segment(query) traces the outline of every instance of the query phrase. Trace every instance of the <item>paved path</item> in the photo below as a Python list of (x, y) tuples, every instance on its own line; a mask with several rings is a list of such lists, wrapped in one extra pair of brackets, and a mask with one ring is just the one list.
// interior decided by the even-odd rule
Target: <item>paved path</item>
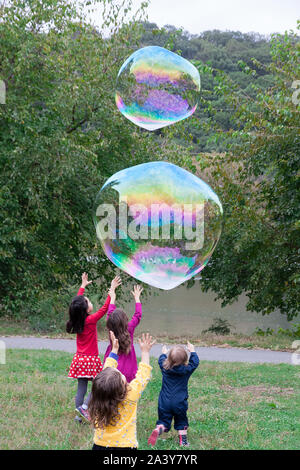
[[(196, 347), (196, 352), (198, 353), (200, 360), (214, 361), (233, 362), (264, 363), (271, 363), (275, 364), (284, 363), (292, 364), (291, 360), (292, 354), (288, 352), (284, 352), (267, 350), (251, 350), (239, 348), (202, 347)], [(72, 339), (57, 339), (30, 337), (25, 337), (17, 336), (15, 337), (0, 337), (0, 341), (4, 341), (6, 348), (19, 349), (42, 349), (62, 351), (73, 353), (76, 351), (76, 341)], [(150, 352), (152, 357), (160, 357), (162, 344), (155, 344)], [(99, 353), (104, 354), (108, 343), (100, 340), (99, 344)], [(136, 354), (140, 358), (140, 349), (138, 344), (135, 344)]]

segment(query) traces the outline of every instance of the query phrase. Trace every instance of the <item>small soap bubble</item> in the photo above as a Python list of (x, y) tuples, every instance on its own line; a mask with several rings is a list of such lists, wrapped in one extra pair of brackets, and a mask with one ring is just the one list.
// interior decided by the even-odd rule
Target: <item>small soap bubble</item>
[(170, 51), (158, 46), (148, 46), (133, 53), (123, 64), (118, 74), (116, 92), (116, 103), (119, 110), (124, 116), (135, 124), (145, 129), (152, 131), (175, 123), (191, 116), (197, 108), (200, 88), (200, 76), (198, 71), (189, 61)]

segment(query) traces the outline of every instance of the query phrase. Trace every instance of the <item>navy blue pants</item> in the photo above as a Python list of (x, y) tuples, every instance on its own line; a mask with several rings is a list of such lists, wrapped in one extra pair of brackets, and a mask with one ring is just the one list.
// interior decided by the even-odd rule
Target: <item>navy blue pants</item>
[(158, 419), (156, 425), (163, 424), (165, 428), (165, 432), (169, 431), (171, 427), (172, 420), (174, 417), (174, 429), (179, 431), (186, 429), (189, 425), (187, 415), (187, 408), (171, 407), (167, 409), (166, 408), (158, 407)]

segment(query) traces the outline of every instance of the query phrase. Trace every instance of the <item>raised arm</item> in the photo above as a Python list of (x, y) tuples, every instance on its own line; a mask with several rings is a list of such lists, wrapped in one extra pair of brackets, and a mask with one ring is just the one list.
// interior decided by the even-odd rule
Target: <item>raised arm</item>
[(158, 360), (158, 364), (159, 364), (161, 370), (163, 370), (163, 364), (167, 357), (167, 355), (165, 354), (161, 354)]
[(121, 285), (122, 282), (120, 277), (118, 276), (117, 276), (112, 280), (110, 288), (108, 292), (111, 298), (110, 304), (108, 309), (107, 316), (107, 318), (114, 309), (115, 311), (116, 305), (115, 306), (116, 297), (116, 293), (115, 291), (118, 286)]
[(80, 287), (78, 291), (77, 296), (85, 295), (84, 294), (85, 289), (82, 287)]
[(87, 321), (90, 322), (96, 322), (102, 318), (108, 311), (109, 307), (111, 303), (111, 297), (114, 293), (115, 288), (121, 284), (121, 280), (118, 275), (112, 280), (111, 284), (110, 289), (109, 289), (107, 298), (103, 306), (96, 312), (88, 317)]
[(187, 367), (189, 372), (191, 373), (195, 372), (193, 371), (198, 367), (199, 363), (199, 358), (196, 352), (192, 352), (190, 356), (189, 362)]
[(110, 295), (108, 295), (104, 304), (98, 311), (93, 314), (89, 315), (88, 316), (86, 320), (87, 321), (90, 323), (91, 322), (96, 322), (102, 318), (107, 312), (110, 304)]
[(108, 357), (106, 358), (103, 369), (107, 368), (108, 367), (117, 368), (118, 364), (118, 357), (119, 343), (117, 339), (115, 337), (113, 332), (111, 330), (109, 333), (112, 346), (112, 348), (110, 353)]
[(141, 359), (136, 376), (134, 380), (130, 382), (130, 389), (127, 396), (128, 400), (136, 402), (140, 397), (151, 377), (151, 372), (152, 368), (149, 363), (150, 361), (150, 350), (156, 340), (153, 341), (151, 336), (147, 333), (145, 336), (143, 333), (141, 341), (139, 338), (139, 342), (141, 351)]
[(139, 324), (142, 317), (142, 304), (140, 303), (136, 303), (135, 306), (135, 312), (132, 318), (128, 324), (128, 329), (134, 330), (138, 325)]
[(137, 285), (133, 287), (135, 289), (131, 292), (134, 298), (136, 303), (135, 306), (135, 312), (131, 320), (128, 324), (128, 329), (134, 330), (138, 325), (140, 322), (142, 315), (142, 305), (140, 302), (140, 297), (141, 293), (143, 290), (143, 288)]
[(116, 305), (114, 303), (110, 302), (110, 303), (107, 314), (107, 319), (109, 315), (116, 309)]
[(199, 363), (199, 358), (196, 352), (195, 351), (194, 345), (192, 345), (189, 341), (187, 344), (187, 347), (191, 354), (190, 355), (188, 366), (187, 366), (189, 373), (193, 373), (196, 368), (198, 367)]

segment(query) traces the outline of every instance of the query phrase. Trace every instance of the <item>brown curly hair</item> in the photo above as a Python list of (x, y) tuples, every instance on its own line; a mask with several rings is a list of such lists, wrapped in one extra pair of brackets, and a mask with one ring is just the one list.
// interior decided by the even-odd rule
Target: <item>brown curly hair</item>
[(113, 331), (113, 332), (119, 343), (119, 354), (123, 354), (127, 355), (131, 349), (131, 338), (128, 329), (128, 318), (124, 311), (120, 309), (115, 309), (108, 317), (106, 325), (109, 331)]
[(181, 364), (187, 365), (188, 363), (188, 355), (185, 349), (181, 346), (175, 346), (173, 347), (172, 347), (166, 359), (163, 364), (163, 368), (166, 370), (172, 369), (174, 366), (183, 365)]
[(127, 383), (124, 383), (121, 373), (116, 368), (107, 367), (100, 372), (93, 381), (92, 385), (91, 396), (88, 407), (88, 410), (94, 427), (101, 428), (103, 429), (109, 425), (116, 425), (120, 417), (119, 406), (125, 399), (127, 392)]

